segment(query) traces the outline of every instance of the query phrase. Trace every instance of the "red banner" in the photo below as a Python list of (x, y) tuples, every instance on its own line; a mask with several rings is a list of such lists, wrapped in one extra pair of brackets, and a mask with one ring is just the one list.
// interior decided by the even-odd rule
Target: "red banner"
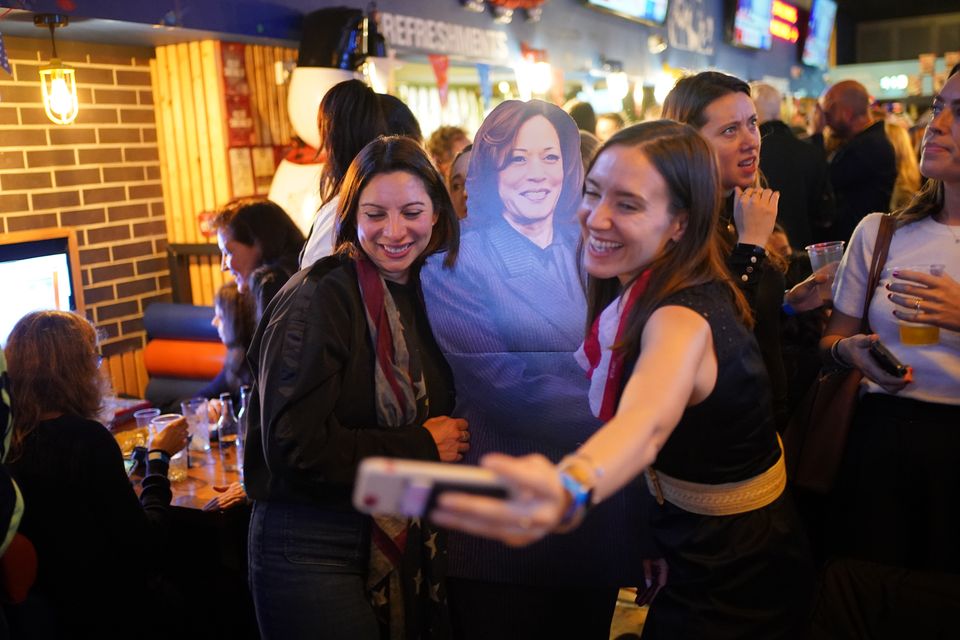
[(438, 88), (441, 106), (445, 107), (447, 103), (448, 91), (448, 76), (449, 60), (448, 56), (444, 55), (432, 54), (428, 56), (437, 80), (437, 84)]

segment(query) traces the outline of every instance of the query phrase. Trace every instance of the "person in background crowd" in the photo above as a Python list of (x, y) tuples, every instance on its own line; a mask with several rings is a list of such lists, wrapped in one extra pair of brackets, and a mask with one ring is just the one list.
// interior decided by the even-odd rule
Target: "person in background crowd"
[[(585, 303), (576, 258), (577, 235), (573, 217), (582, 186), (580, 139), (575, 122), (556, 106), (537, 100), (501, 102), (487, 117), (476, 134), (467, 180), (470, 216), (456, 269), (443, 270), (440, 255), (429, 260), (422, 275), (427, 310), (438, 342), (452, 368), (457, 388), (457, 414), (471, 422), (471, 447), (465, 461), (474, 463), (491, 450), (520, 455), (537, 452), (555, 460), (590, 436), (599, 426), (587, 403), (587, 382), (572, 356), (580, 340)], [(571, 536), (556, 538), (520, 553), (494, 542), (463, 535), (450, 535), (450, 602), (455, 637), (466, 639), (557, 637), (607, 640), (619, 585), (637, 585), (643, 580), (641, 552), (653, 550), (642, 546), (638, 487), (632, 486), (598, 510), (596, 520)]]
[(780, 191), (777, 220), (786, 232), (794, 249), (800, 250), (824, 237), (832, 221), (834, 206), (828, 175), (828, 166), (821, 150), (807, 142), (799, 140), (781, 119), (782, 96), (778, 90), (768, 84), (755, 83), (750, 86), (756, 108), (762, 145), (760, 149), (760, 169), (770, 188)]
[(231, 202), (219, 211), (213, 221), (222, 255), (221, 270), (230, 272), (236, 280), (238, 292), (244, 294), (249, 293), (254, 301), (257, 321), (274, 295), (297, 269), (297, 258), (304, 242), (303, 234), (280, 206), (267, 199), (257, 198), (246, 198)]
[(123, 637), (134, 627), (151, 637), (168, 637), (182, 632), (171, 603), (161, 599), (159, 587), (171, 494), (167, 473), (169, 458), (187, 444), (187, 424), (181, 418), (150, 439), (146, 473), (138, 500), (125, 471), (120, 448), (108, 430), (95, 420), (101, 409), (105, 381), (99, 370), (100, 358), (96, 330), (83, 316), (61, 311), (37, 311), (22, 317), (11, 331), (5, 352), (8, 361), (13, 421), (10, 453), (7, 463), (22, 492), (26, 507), (19, 531), (35, 545), (40, 569), (31, 596), (42, 608), (21, 610), (35, 637)]
[(468, 213), (467, 205), (466, 178), (473, 144), (469, 144), (460, 150), (450, 165), (449, 173), (447, 175), (447, 185), (450, 196), (457, 215), (458, 219), (462, 220), (467, 217)]
[(588, 103), (574, 99), (569, 101), (563, 106), (563, 110), (567, 112), (576, 124), (579, 130), (588, 132), (595, 135), (597, 123), (596, 115), (592, 106)]
[[(603, 502), (646, 470), (647, 489), (658, 498), (651, 508), (650, 526), (668, 567), (644, 624), (643, 638), (800, 638), (813, 586), (813, 571), (801, 524), (785, 487), (786, 473), (772, 415), (769, 388), (756, 342), (750, 334), (751, 311), (727, 272), (716, 229), (721, 202), (716, 155), (694, 128), (670, 120), (639, 124), (616, 133), (600, 150), (587, 176), (579, 211), (584, 264), (588, 273), (588, 335), (577, 357), (590, 376), (590, 407), (606, 424), (557, 466), (541, 454), (515, 458), (501, 454), (485, 456), (482, 465), (501, 474), (513, 490), (508, 501), (446, 492), (432, 516), (438, 524), (518, 545), (531, 543), (550, 533), (588, 525)], [(571, 603), (570, 618), (585, 615), (582, 605)], [(571, 633), (555, 637), (584, 637)]]
[(586, 131), (580, 130), (580, 149), (582, 162), (584, 167), (588, 166), (600, 145), (600, 140), (594, 135)]
[(618, 113), (610, 112), (598, 116), (596, 125), (595, 134), (601, 143), (605, 142), (610, 137), (625, 126), (625, 122), (622, 116)]
[[(827, 90), (821, 100), (823, 118), (821, 124), (829, 128), (830, 136), (840, 146), (829, 155), (830, 179), (836, 199), (836, 217), (829, 239), (847, 241), (860, 220), (869, 213), (888, 209), (897, 175), (895, 151), (884, 131), (884, 122), (873, 120), (869, 110), (871, 99), (865, 87), (852, 79), (836, 83)], [(810, 139), (826, 149), (822, 127)]]
[(214, 298), (214, 317), (211, 324), (216, 328), (221, 341), (227, 348), (224, 365), (218, 376), (196, 394), (206, 398), (218, 398), (221, 393), (228, 392), (238, 400), (241, 385), (248, 385), (252, 383), (252, 377), (246, 361), (246, 353), (252, 339), (256, 324), (255, 311), (252, 298), (249, 294), (240, 293), (236, 282), (228, 282), (221, 286)]
[(453, 126), (441, 126), (431, 134), (426, 144), (427, 150), (442, 176), (447, 176), (450, 172), (451, 167), (454, 160), (464, 148), (470, 145), (470, 140), (466, 132), (461, 127)]
[(909, 132), (903, 125), (888, 122), (884, 124), (886, 134), (895, 152), (897, 171), (897, 175), (889, 205), (889, 211), (897, 211), (907, 206), (920, 189), (922, 180), (916, 155)]
[[(250, 406), (244, 470), (247, 489), (254, 502), (249, 539), (249, 573), (259, 626), (264, 638), (311, 638), (370, 640), (382, 637), (443, 638), (447, 629), (444, 588), (440, 571), (446, 557), (434, 531), (416, 521), (372, 519), (353, 510), (350, 497), (359, 460), (373, 455), (453, 462), (468, 450), (470, 434), (465, 420), (452, 418), (455, 397), (451, 372), (433, 337), (420, 293), (419, 268), (426, 256), (446, 249), (445, 266), (452, 266), (458, 253), (459, 225), (441, 176), (417, 142), (404, 136), (375, 138), (354, 158), (343, 179), (337, 218), (337, 252), (296, 274), (279, 293), (260, 324), (249, 352), (256, 380)], [(396, 544), (404, 550), (393, 556), (387, 548)]]
[(299, 268), (304, 269), (333, 252), (336, 234), (335, 223), (340, 189), (347, 170), (353, 159), (365, 145), (379, 136), (389, 134), (406, 135), (422, 143), (422, 134), (417, 120), (403, 102), (392, 96), (376, 93), (361, 80), (347, 80), (334, 86), (324, 95), (318, 110), (318, 123), (320, 139), (319, 153), (324, 159), (320, 178), (319, 191), (322, 204), (315, 218), (299, 261)]
[[(778, 209), (779, 193), (760, 186), (759, 163), (761, 141), (756, 110), (747, 84), (738, 78), (717, 72), (703, 72), (680, 80), (664, 101), (664, 117), (692, 125), (699, 130), (718, 155), (721, 188), (725, 203), (720, 220), (719, 230), (728, 247), (726, 254), (727, 266), (753, 311), (754, 329), (769, 376), (773, 395), (774, 414), (779, 428), (783, 428), (788, 420), (786, 376), (780, 349), (780, 316), (785, 286), (783, 274), (786, 264), (765, 248), (775, 225)], [(821, 305), (815, 286), (812, 295), (789, 301), (795, 308)]]

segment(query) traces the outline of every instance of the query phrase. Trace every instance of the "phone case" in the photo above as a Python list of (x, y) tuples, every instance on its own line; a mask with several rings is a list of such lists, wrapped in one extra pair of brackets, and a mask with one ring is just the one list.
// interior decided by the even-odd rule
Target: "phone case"
[(869, 348), (870, 354), (883, 370), (893, 376), (902, 378), (907, 375), (909, 368), (901, 363), (880, 341), (874, 341)]
[(428, 513), (435, 505), (437, 497), (446, 490), (502, 498), (507, 497), (507, 490), (497, 475), (490, 471), (477, 467), (386, 458), (369, 458), (362, 461), (358, 471), (353, 497), (354, 506), (361, 512), (377, 515), (395, 515), (407, 517), (418, 517)]

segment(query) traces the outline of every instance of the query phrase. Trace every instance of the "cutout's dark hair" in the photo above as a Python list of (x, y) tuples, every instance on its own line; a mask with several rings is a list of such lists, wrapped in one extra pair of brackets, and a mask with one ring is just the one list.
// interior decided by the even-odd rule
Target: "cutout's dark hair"
[(437, 217), (428, 246), (414, 264), (418, 269), (430, 254), (446, 251), (443, 263), (445, 267), (452, 267), (455, 263), (459, 248), (459, 223), (444, 180), (422, 147), (410, 138), (403, 136), (379, 137), (366, 145), (350, 164), (341, 189), (337, 218), (336, 252), (356, 258), (363, 253), (358, 237), (357, 220), (360, 196), (367, 185), (377, 175), (402, 171), (421, 180), (433, 206), (434, 213)]

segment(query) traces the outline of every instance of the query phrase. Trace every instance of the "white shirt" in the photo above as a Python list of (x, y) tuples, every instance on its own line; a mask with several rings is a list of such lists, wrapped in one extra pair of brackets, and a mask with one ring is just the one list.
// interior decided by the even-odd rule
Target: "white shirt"
[[(902, 362), (914, 369), (914, 380), (896, 395), (923, 401), (954, 405), (960, 405), (960, 333), (941, 328), (939, 344), (924, 346), (905, 346), (900, 341), (897, 319), (892, 313), (895, 308), (904, 310), (888, 299), (885, 283), (892, 279), (891, 272), (896, 268), (936, 264), (944, 265), (946, 274), (960, 281), (960, 245), (950, 228), (929, 217), (897, 229), (892, 239), (882, 279), (873, 296), (869, 313), (869, 325), (885, 346)], [(865, 217), (855, 229), (838, 271), (834, 286), (834, 307), (842, 313), (858, 319), (862, 314), (864, 295), (878, 229), (882, 214), (874, 213)], [(881, 387), (864, 378), (862, 389), (871, 393), (887, 393)]]
[(300, 269), (306, 269), (322, 258), (332, 254), (336, 237), (336, 218), (339, 200), (338, 194), (329, 201), (320, 207), (314, 220), (310, 233), (300, 257)]

